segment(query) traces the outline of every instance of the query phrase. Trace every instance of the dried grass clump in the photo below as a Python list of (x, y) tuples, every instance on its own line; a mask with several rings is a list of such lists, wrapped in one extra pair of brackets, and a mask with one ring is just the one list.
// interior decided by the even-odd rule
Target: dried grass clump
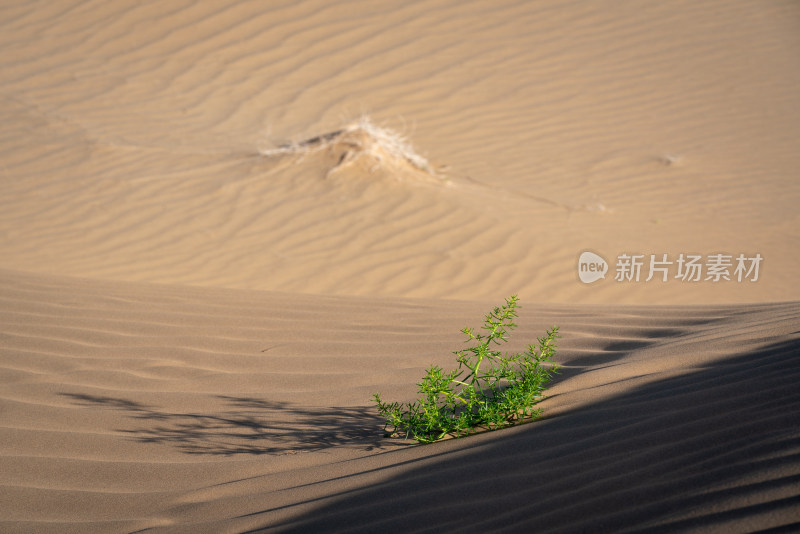
[(404, 136), (393, 130), (376, 125), (366, 115), (338, 130), (297, 142), (287, 143), (273, 149), (262, 150), (261, 154), (268, 157), (295, 156), (304, 156), (318, 152), (325, 151), (333, 155), (335, 161), (329, 173), (366, 158), (369, 169), (401, 170), (405, 167), (432, 175), (436, 175), (426, 158), (418, 154)]

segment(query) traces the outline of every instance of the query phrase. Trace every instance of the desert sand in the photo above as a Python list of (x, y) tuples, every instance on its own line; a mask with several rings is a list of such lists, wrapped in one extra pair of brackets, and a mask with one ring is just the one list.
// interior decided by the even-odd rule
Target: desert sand
[[(800, 5), (791, 1), (611, 2), (411, 2), (67, 1), (2, 3), (0, 12), (0, 532), (744, 532), (800, 529), (800, 184)], [(451, 366), (465, 326), (480, 326), (483, 315), (514, 293), (523, 307), (508, 349), (520, 350), (554, 324), (560, 326), (559, 373), (542, 402), (542, 421), (423, 446), (387, 435), (370, 397), (412, 401), (427, 366)], [(601, 278), (587, 282), (578, 258), (589, 251), (606, 264)], [(625, 266), (631, 259), (642, 262), (639, 274)]]

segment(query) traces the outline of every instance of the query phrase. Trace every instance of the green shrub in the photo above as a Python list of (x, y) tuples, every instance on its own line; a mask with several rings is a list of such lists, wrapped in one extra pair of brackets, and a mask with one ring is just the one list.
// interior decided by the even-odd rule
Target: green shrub
[(486, 316), (482, 334), (466, 327), (462, 331), (474, 346), (454, 352), (457, 356), (458, 368), (447, 372), (435, 365), (431, 365), (419, 386), (420, 399), (408, 404), (383, 402), (378, 392), (374, 396), (379, 414), (386, 419), (386, 430), (413, 438), (422, 443), (434, 442), (448, 435), (459, 437), (481, 428), (494, 429), (510, 426), (538, 418), (542, 411), (532, 406), (543, 398), (542, 392), (558, 368), (553, 362), (558, 335), (558, 327), (554, 326), (542, 337), (538, 339), (538, 350), (531, 344), (524, 353), (504, 354), (493, 347), (508, 341), (509, 331), (517, 326), (513, 321), (517, 315), (517, 295), (511, 295), (503, 307), (496, 307)]

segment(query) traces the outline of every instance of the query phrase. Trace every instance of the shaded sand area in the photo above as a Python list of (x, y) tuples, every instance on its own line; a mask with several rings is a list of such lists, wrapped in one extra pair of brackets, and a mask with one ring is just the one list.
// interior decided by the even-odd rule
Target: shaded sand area
[[(543, 2), (189, 1), (159, 2), (6, 1), (0, 9), (0, 532), (457, 532), (793, 531), (800, 516), (800, 209), (800, 5), (792, 1)], [(546, 418), (534, 424), (423, 446), (385, 436), (370, 396), (410, 401), (428, 365), (451, 366), (465, 326), (479, 326), (484, 313), (514, 292), (523, 306), (510, 349), (521, 349), (554, 324), (561, 326), (560, 373), (542, 404)], [(587, 250), (608, 262), (605, 279), (582, 283), (577, 258)], [(643, 256), (641, 279), (615, 279), (622, 255)], [(679, 257), (700, 256), (704, 271), (694, 282), (679, 277)], [(758, 271), (737, 271), (737, 256), (762, 259)], [(731, 259), (724, 277), (711, 276), (714, 255)], [(666, 279), (647, 269), (665, 254)]]

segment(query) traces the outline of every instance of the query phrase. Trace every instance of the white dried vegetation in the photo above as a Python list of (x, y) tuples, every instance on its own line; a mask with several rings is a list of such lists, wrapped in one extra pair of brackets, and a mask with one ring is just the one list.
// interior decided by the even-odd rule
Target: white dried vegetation
[(427, 159), (417, 153), (405, 137), (396, 131), (374, 124), (369, 117), (363, 116), (338, 130), (299, 141), (288, 143), (271, 149), (261, 150), (261, 154), (268, 157), (303, 156), (322, 151), (328, 151), (336, 155), (337, 160), (330, 172), (351, 164), (363, 158), (368, 158), (370, 170), (380, 167), (393, 170), (397, 170), (410, 165), (415, 170), (432, 175), (436, 175)]

